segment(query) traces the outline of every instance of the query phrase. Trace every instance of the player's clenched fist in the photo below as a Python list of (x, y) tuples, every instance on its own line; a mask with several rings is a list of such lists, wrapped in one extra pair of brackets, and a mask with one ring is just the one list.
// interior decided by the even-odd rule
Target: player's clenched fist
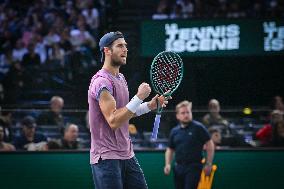
[(143, 100), (149, 96), (151, 92), (151, 88), (150, 88), (149, 84), (146, 83), (142, 83), (138, 88), (137, 97), (141, 100)]

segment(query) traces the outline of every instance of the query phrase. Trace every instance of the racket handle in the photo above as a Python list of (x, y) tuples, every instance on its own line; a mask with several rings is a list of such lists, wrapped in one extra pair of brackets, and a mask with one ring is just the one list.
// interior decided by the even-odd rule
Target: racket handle
[(157, 138), (158, 132), (160, 121), (161, 116), (162, 115), (156, 114), (154, 125), (153, 130), (151, 137), (152, 140), (156, 140)]

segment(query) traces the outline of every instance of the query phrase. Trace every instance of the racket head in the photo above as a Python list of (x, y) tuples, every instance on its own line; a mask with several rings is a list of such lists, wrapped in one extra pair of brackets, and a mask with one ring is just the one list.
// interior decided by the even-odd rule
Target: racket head
[(165, 51), (161, 52), (153, 59), (150, 70), (150, 77), (151, 83), (156, 93), (161, 94), (159, 95), (170, 96), (177, 89), (181, 82), (182, 81), (184, 69), (183, 68), (183, 63), (181, 57), (177, 54), (173, 52), (169, 51)]

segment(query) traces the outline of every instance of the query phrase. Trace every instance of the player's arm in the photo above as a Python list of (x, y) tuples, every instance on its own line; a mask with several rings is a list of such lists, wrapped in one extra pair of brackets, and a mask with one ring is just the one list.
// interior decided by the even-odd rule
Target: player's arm
[(212, 165), (213, 160), (214, 156), (215, 149), (214, 148), (214, 144), (212, 140), (213, 139), (211, 139), (207, 141), (205, 145), (206, 145), (206, 151), (207, 153), (206, 164), (211, 165)]
[(117, 109), (116, 106), (116, 102), (114, 98), (110, 93), (108, 90), (102, 90), (100, 94), (99, 103), (100, 108), (104, 117), (112, 129), (116, 129), (122, 126), (122, 124), (130, 119), (134, 116), (134, 114), (139, 107), (143, 100), (148, 97), (151, 91), (151, 89), (148, 84), (144, 83), (142, 83), (139, 87), (137, 93), (128, 104), (124, 107)]
[(125, 107), (118, 109), (116, 109), (116, 102), (114, 98), (107, 89), (103, 89), (100, 95), (99, 104), (99, 105), (103, 115), (111, 128), (114, 129), (119, 128), (122, 124), (130, 119), (134, 114)]
[(171, 170), (171, 163), (173, 159), (174, 153), (174, 149), (168, 147), (166, 150), (165, 155), (165, 164), (164, 171), (165, 175), (169, 175), (169, 174)]

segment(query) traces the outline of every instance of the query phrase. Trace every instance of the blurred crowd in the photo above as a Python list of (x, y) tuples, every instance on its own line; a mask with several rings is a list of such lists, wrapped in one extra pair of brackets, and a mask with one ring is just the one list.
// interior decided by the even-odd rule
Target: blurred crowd
[[(0, 118), (0, 151), (13, 151), (17, 150), (34, 151), (61, 150), (73, 150), (88, 149), (90, 146), (90, 137), (88, 121), (88, 112), (83, 112), (83, 114), (78, 114), (73, 116), (81, 119), (72, 119), (63, 111), (64, 105), (64, 99), (59, 96), (53, 96), (50, 100), (49, 109), (41, 110), (36, 113), (32, 111), (19, 115), (15, 112), (7, 110), (2, 110)], [(224, 117), (228, 112), (222, 112), (220, 102), (216, 99), (211, 99), (208, 103), (208, 112), (202, 116), (198, 116), (193, 112), (194, 119), (202, 122), (208, 130), (215, 145), (216, 149), (232, 148), (239, 147), (284, 147), (284, 104), (281, 96), (274, 96), (270, 111), (264, 115), (264, 119), (260, 122), (260, 117), (248, 120), (249, 122), (243, 121), (249, 117), (252, 112), (248, 113), (250, 115), (244, 115), (236, 120), (236, 116), (230, 117)], [(162, 120), (158, 138), (155, 142), (150, 139), (151, 132), (147, 131), (150, 126), (143, 126), (142, 130), (134, 124), (130, 124), (129, 129), (130, 136), (135, 149), (147, 148), (158, 149), (165, 149), (168, 144), (168, 134), (165, 129), (169, 123), (165, 124)], [(175, 116), (165, 115), (163, 116), (175, 118)], [(169, 130), (176, 125), (171, 124)]]
[(103, 0), (98, 1), (88, 0), (59, 0), (61, 1), (49, 0), (21, 1), (6, 0), (0, 2), (0, 102), (3, 102), (4, 95), (8, 98), (5, 102), (9, 101), (13, 103), (13, 99), (8, 99), (12, 94), (24, 87), (26, 78), (37, 68), (47, 68), (58, 67), (67, 68), (70, 70), (77, 70), (81, 68), (88, 68), (89, 65), (94, 66), (98, 63), (95, 58), (100, 25), (103, 21), (102, 17), (105, 13), (107, 3)]
[[(284, 104), (281, 96), (274, 96), (270, 107), (266, 107), (266, 112), (255, 112), (249, 108), (245, 108), (250, 111), (239, 111), (234, 110), (222, 111), (220, 103), (217, 99), (211, 99), (208, 103), (208, 113), (202, 115), (202, 113), (193, 112), (193, 118), (201, 122), (208, 130), (215, 145), (216, 149), (232, 148), (239, 147), (239, 148), (246, 147), (284, 147)], [(167, 145), (168, 132), (166, 130), (168, 123), (165, 123), (161, 122), (160, 130), (157, 141), (153, 141), (149, 140), (145, 145), (145, 139), (149, 139), (150, 134), (152, 133), (146, 132), (139, 133), (134, 125), (130, 125), (130, 135), (134, 143), (137, 147), (146, 146), (157, 148), (165, 148)], [(168, 131), (174, 126), (176, 125), (169, 125)]]
[[(33, 117), (31, 112), (17, 119), (14, 112), (6, 110), (1, 110), (0, 123), (0, 151), (13, 151), (17, 150), (32, 151), (63, 150), (75, 150), (87, 148), (89, 147), (89, 134), (87, 129), (78, 124), (73, 123), (68, 121), (62, 111), (64, 105), (64, 101), (62, 97), (58, 96), (53, 96), (50, 101), (50, 106), (47, 110), (39, 112), (39, 114), (34, 114)], [(82, 132), (86, 137), (80, 139), (80, 133), (82, 137)], [(84, 144), (84, 138), (88, 140)]]
[[(220, 114), (220, 106), (219, 102), (215, 99), (210, 100), (208, 107), (209, 113), (204, 116), (202, 121), (206, 125), (211, 136), (217, 148), (221, 146), (229, 146), (236, 142), (237, 142), (237, 145), (248, 144), (245, 146), (260, 147), (275, 147), (284, 146), (284, 105), (283, 100), (281, 96), (275, 96), (272, 103), (271, 108), (272, 111), (270, 111), (265, 119), (263, 124), (258, 124), (258, 127), (254, 127), (254, 123), (250, 122), (244, 130), (245, 131), (250, 131), (249, 137), (243, 134), (242, 140), (238, 137), (233, 137), (233, 141), (228, 139), (230, 135), (238, 136), (241, 132), (235, 129), (233, 125), (227, 120), (223, 118)], [(239, 140), (240, 142), (236, 141)]]
[(234, 0), (175, 0), (160, 0), (157, 6), (156, 12), (152, 16), (153, 19), (176, 19), (199, 18), (284, 18), (284, 2), (280, 0), (252, 0), (250, 1)]

